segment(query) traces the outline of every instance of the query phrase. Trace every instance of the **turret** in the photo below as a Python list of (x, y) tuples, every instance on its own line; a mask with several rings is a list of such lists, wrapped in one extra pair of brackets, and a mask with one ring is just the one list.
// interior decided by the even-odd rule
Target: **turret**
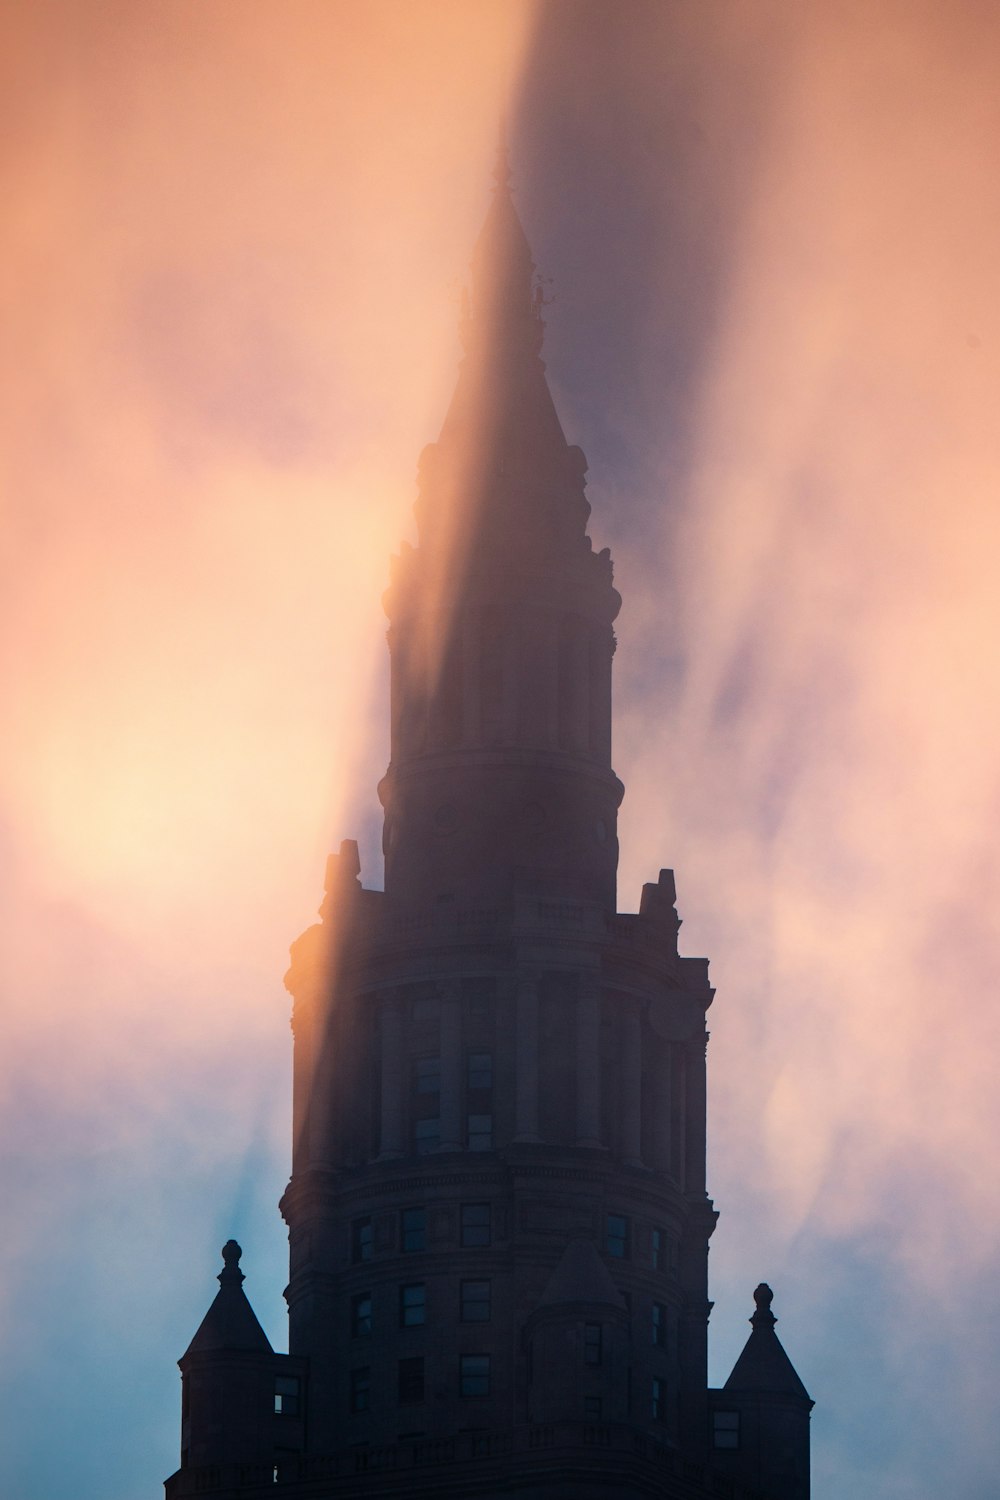
[(596, 1423), (629, 1419), (630, 1321), (626, 1303), (591, 1240), (571, 1238), (524, 1328), (529, 1371), (528, 1406), (532, 1421), (546, 1423), (577, 1419), (581, 1415)]
[(244, 1275), (239, 1267), (241, 1247), (231, 1238), (222, 1249), (224, 1268), (217, 1278), (221, 1287), (179, 1363), (182, 1377), (181, 1470), (167, 1482), (167, 1500), (197, 1492), (208, 1468), (233, 1481), (237, 1465), (248, 1482), (272, 1480), (276, 1466), (286, 1465), (302, 1449), (303, 1363), (275, 1353), (244, 1292)]
[(810, 1500), (809, 1424), (812, 1401), (775, 1332), (776, 1317), (771, 1310), (773, 1295), (770, 1287), (762, 1282), (754, 1291), (755, 1311), (750, 1320), (752, 1331), (722, 1391), (711, 1391), (711, 1440), (713, 1464), (761, 1492), (767, 1500)]

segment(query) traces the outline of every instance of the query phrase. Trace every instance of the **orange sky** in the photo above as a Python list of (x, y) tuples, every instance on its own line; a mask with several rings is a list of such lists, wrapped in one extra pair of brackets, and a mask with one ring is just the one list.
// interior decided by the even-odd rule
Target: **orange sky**
[[(384, 616), (388, 555), (411, 530), (416, 457), (443, 417), (458, 357), (456, 292), (484, 209), (497, 119), (508, 113), (528, 235), (551, 248), (550, 375), (568, 437), (589, 452), (594, 545), (613, 541), (624, 606), (619, 626), (616, 769), (626, 782), (620, 905), (627, 910), (662, 863), (677, 867), (683, 950), (712, 957), (712, 1187), (723, 1209), (716, 1272), (781, 1279), (818, 1374), (840, 1369), (824, 1342), (836, 1269), (878, 1245), (876, 1284), (895, 1298), (880, 1357), (920, 1411), (935, 1395), (910, 1380), (912, 1332), (930, 1301), (973, 1342), (962, 1290), (996, 1263), (998, 792), (998, 181), (1000, 13), (968, 3), (636, 5), (632, 21), (603, 5), (154, 3), (22, 6), (9, 20), (0, 81), (6, 244), (0, 294), (4, 402), (0, 846), (5, 874), (2, 1048), (12, 1120), (24, 1131), (24, 1099), (53, 1123), (46, 1160), (71, 1152), (74, 1135), (149, 1160), (171, 1134), (210, 1177), (230, 1170), (252, 1128), (279, 1161), (288, 1140), (283, 1098), (260, 1082), (287, 1067), (284, 953), (319, 901), (325, 853), (347, 835), (377, 846), (375, 783), (386, 765)], [(24, 1269), (86, 1206), (32, 1174), (7, 1251), (6, 1328), (17, 1339)], [(140, 1214), (165, 1263), (200, 1240), (151, 1198)], [(687, 315), (700, 332), (678, 395), (670, 343)], [(953, 1421), (989, 1468), (974, 1396)], [(189, 1097), (209, 1080), (221, 1090), (210, 1131)], [(735, 1349), (743, 1334), (716, 1314), (719, 1339)]]

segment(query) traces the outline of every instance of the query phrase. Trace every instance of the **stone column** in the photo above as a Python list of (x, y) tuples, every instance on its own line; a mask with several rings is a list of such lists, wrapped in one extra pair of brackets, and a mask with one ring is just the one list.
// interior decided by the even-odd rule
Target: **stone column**
[(379, 1012), (381, 1059), (381, 1104), (379, 1161), (403, 1155), (404, 1110), (406, 1081), (404, 1063), (402, 1001), (397, 997), (390, 995), (382, 1000)]
[(539, 973), (535, 971), (519, 973), (517, 983), (515, 1035), (515, 1140), (519, 1142), (535, 1142), (539, 1140)]
[(440, 1151), (455, 1151), (463, 1149), (466, 1144), (462, 1127), (462, 1022), (460, 988), (457, 981), (446, 984), (441, 999), (440, 1048)]
[(642, 1035), (641, 1020), (637, 1010), (631, 1006), (622, 1016), (622, 1061), (621, 1139), (622, 1155), (627, 1165), (642, 1166), (641, 1122), (642, 1118)]
[(601, 997), (599, 975), (581, 975), (576, 1014), (577, 1145), (601, 1148), (601, 1116), (600, 1071)]
[(658, 1071), (654, 1118), (655, 1137), (652, 1146), (652, 1163), (658, 1170), (673, 1176), (672, 1155), (672, 1125), (674, 1050), (670, 1042), (662, 1043), (662, 1065)]
[(686, 1108), (687, 1118), (684, 1185), (688, 1193), (705, 1193), (706, 1141), (706, 1064), (705, 1055), (707, 1036), (694, 1038), (685, 1048), (686, 1080)]

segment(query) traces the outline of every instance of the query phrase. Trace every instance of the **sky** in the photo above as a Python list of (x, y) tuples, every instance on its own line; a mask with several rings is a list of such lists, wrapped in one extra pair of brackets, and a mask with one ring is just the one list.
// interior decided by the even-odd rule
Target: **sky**
[(743, 1342), (758, 1280), (773, 1285), (779, 1333), (813, 1398), (814, 1500), (993, 1500), (1000, 1257), (998, 930), (1000, 420), (999, 13), (991, 0), (505, 1), (40, 3), (7, 7), (0, 57), (2, 524), (0, 531), (0, 1169), (6, 1211), (0, 1251), (5, 1486), (12, 1500), (140, 1500), (177, 1467), (180, 1357), (212, 1297), (223, 1241), (241, 1240), (247, 1291), (276, 1348), (284, 1348), (285, 1233), (276, 1207), (290, 1164), (287, 945), (315, 918), (327, 851), (357, 837), (367, 885), (381, 884), (377, 782), (387, 763), (385, 622), (380, 605), (391, 551), (413, 536), (416, 456), (438, 434), (458, 362), (458, 298), (486, 202), (498, 118), (507, 119), (518, 207), (546, 282), (548, 375), (567, 437), (587, 452), (594, 546), (611, 545), (624, 604), (617, 626), (615, 768), (626, 784), (618, 906), (629, 911), (661, 865), (677, 870), (682, 951), (711, 958), (709, 1185), (722, 1215), (712, 1243), (711, 1378), (723, 1381)]

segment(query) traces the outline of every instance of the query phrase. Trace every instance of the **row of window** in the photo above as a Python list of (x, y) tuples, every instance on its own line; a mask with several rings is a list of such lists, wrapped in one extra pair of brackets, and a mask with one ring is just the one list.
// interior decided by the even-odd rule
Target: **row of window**
[[(493, 1054), (488, 1052), (466, 1054), (466, 1085), (469, 1091), (476, 1092), (493, 1089)], [(414, 1060), (414, 1089), (417, 1094), (439, 1094), (441, 1089), (441, 1061), (439, 1056), (428, 1056)]]
[[(459, 1291), (459, 1313), (461, 1322), (486, 1322), (491, 1320), (491, 1282), (487, 1280), (462, 1280)], [(398, 1307), (399, 1327), (421, 1327), (426, 1322), (426, 1288), (424, 1283), (410, 1283), (399, 1286)], [(372, 1292), (364, 1291), (351, 1298), (351, 1337), (365, 1337), (372, 1333)]]
[[(489, 1354), (464, 1354), (459, 1359), (459, 1392), (464, 1397), (481, 1397), (490, 1395), (491, 1368)], [(400, 1404), (423, 1402), (425, 1390), (424, 1357), (413, 1357), (398, 1360), (397, 1391)], [(740, 1412), (733, 1410), (716, 1410), (713, 1414), (712, 1446), (718, 1450), (734, 1450), (740, 1447)], [(298, 1377), (278, 1375), (274, 1380), (274, 1412), (279, 1415), (296, 1416), (300, 1415), (300, 1383)], [(353, 1413), (369, 1410), (371, 1391), (371, 1367), (360, 1367), (351, 1371), (350, 1405)], [(653, 1375), (650, 1390), (650, 1414), (654, 1421), (665, 1421), (667, 1392), (666, 1383), (662, 1377)], [(585, 1325), (585, 1358), (587, 1363), (601, 1363), (601, 1325)], [(584, 1399), (584, 1415), (587, 1420), (600, 1420), (602, 1416), (601, 1397), (587, 1395)], [(470, 1287), (486, 1287), (488, 1300), (488, 1283), (465, 1283)]]
[[(492, 1289), (490, 1280), (461, 1280), (459, 1287), (459, 1317), (461, 1322), (489, 1322), (492, 1315)], [(426, 1323), (426, 1285), (422, 1283), (408, 1283), (400, 1286), (398, 1296), (398, 1321), (400, 1327), (419, 1327)], [(362, 1291), (351, 1298), (351, 1333), (354, 1338), (370, 1336), (373, 1330), (373, 1300), (371, 1291)], [(596, 1365), (602, 1362), (603, 1337), (601, 1324), (589, 1323), (584, 1325), (584, 1355), (586, 1363)], [(667, 1310), (664, 1304), (654, 1302), (651, 1306), (651, 1341), (654, 1346), (665, 1347), (667, 1342)]]
[[(605, 1250), (611, 1256), (618, 1259), (632, 1259), (632, 1237), (631, 1220), (623, 1215), (609, 1213), (606, 1217), (605, 1238)], [(650, 1259), (654, 1270), (664, 1270), (673, 1265), (676, 1259), (676, 1244), (662, 1228), (654, 1226), (650, 1232)]]
[[(492, 1216), (490, 1203), (461, 1204), (460, 1215), (460, 1244), (466, 1248), (489, 1246), (492, 1242)], [(404, 1252), (419, 1252), (426, 1249), (426, 1209), (422, 1206), (403, 1209), (400, 1218), (400, 1244)], [(354, 1219), (352, 1227), (352, 1262), (357, 1263), (371, 1261), (374, 1253), (374, 1226), (371, 1216)]]
[[(486, 1397), (490, 1395), (491, 1361), (489, 1354), (464, 1354), (459, 1357), (459, 1394), (464, 1397)], [(397, 1394), (400, 1404), (410, 1404), (423, 1401), (425, 1394), (425, 1362), (422, 1356), (399, 1359), (397, 1369)], [(353, 1369), (350, 1375), (350, 1408), (353, 1413), (360, 1413), (371, 1409), (371, 1368), (366, 1366)]]
[[(471, 1151), (487, 1151), (493, 1149), (493, 1114), (470, 1114), (466, 1117), (465, 1140), (467, 1149)], [(414, 1121), (413, 1147), (415, 1155), (426, 1155), (436, 1152), (441, 1145), (440, 1115), (420, 1117)]]
[[(650, 1414), (652, 1421), (666, 1421), (666, 1408), (667, 1390), (665, 1381), (661, 1377), (655, 1376), (651, 1380), (650, 1395)], [(584, 1400), (584, 1416), (588, 1421), (601, 1420), (603, 1415), (602, 1397), (596, 1396), (586, 1396)]]
[[(412, 1086), (413, 1146), (417, 1155), (431, 1154), (441, 1146), (440, 1118), (441, 1060), (437, 1055), (417, 1058), (413, 1065)], [(472, 1052), (467, 1054), (465, 1072), (467, 1099), (465, 1139), (469, 1151), (484, 1151), (493, 1149), (492, 1089), (493, 1085), (493, 1054), (489, 1052)]]
[[(461, 1204), (460, 1215), (460, 1245), (466, 1248), (488, 1246), (492, 1243), (492, 1217), (490, 1203)], [(403, 1252), (418, 1252), (426, 1249), (426, 1208), (420, 1206), (403, 1209), (400, 1218), (400, 1243)], [(632, 1242), (631, 1223), (627, 1216), (616, 1214), (607, 1214), (605, 1231), (605, 1251), (615, 1259), (630, 1259)], [(374, 1229), (372, 1217), (368, 1216), (354, 1220), (352, 1228), (352, 1260), (356, 1263), (372, 1260), (374, 1250)], [(652, 1265), (654, 1270), (666, 1269), (672, 1246), (665, 1232), (657, 1227), (653, 1227), (650, 1240)], [(470, 1120), (485, 1121), (487, 1133), (491, 1130), (491, 1116), (470, 1116)], [(436, 1120), (417, 1123), (438, 1125)]]
[[(491, 1390), (491, 1358), (489, 1354), (477, 1353), (460, 1355), (458, 1373), (459, 1393), (462, 1397), (475, 1398), (489, 1397)], [(397, 1364), (397, 1397), (399, 1404), (414, 1404), (425, 1400), (425, 1359), (419, 1356), (400, 1359)], [(353, 1369), (350, 1374), (350, 1411), (356, 1414), (368, 1411), (371, 1406), (371, 1367), (365, 1366)], [(716, 1412), (715, 1447), (738, 1447), (738, 1413)], [(667, 1386), (662, 1377), (655, 1376), (651, 1379), (649, 1412), (652, 1421), (665, 1421), (667, 1413)], [(588, 1420), (600, 1420), (602, 1416), (602, 1399), (598, 1396), (586, 1396), (583, 1400), (583, 1415)], [(719, 1441), (720, 1435), (734, 1437), (735, 1441)], [(735, 1431), (725, 1423), (735, 1418)]]

